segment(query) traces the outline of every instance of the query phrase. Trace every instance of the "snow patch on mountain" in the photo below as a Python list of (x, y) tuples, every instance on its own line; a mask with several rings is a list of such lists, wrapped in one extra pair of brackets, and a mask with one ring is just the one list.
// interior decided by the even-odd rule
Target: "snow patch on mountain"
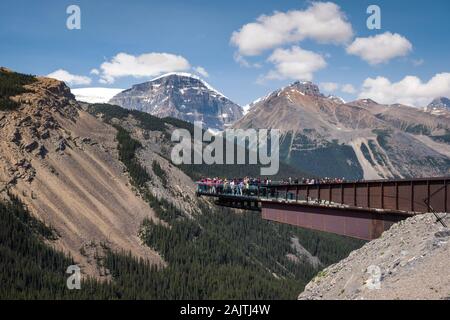
[(337, 96), (331, 95), (330, 95), (327, 97), (328, 99), (340, 104), (344, 104), (347, 102), (342, 98)]
[(425, 111), (435, 115), (441, 115), (446, 113), (450, 111), (450, 99), (449, 99), (445, 97), (441, 97), (434, 99), (425, 109)]
[(186, 77), (195, 79), (199, 81), (208, 89), (218, 94), (227, 99), (230, 99), (203, 79), (198, 76), (194, 74), (183, 72), (170, 72), (172, 73), (167, 73), (159, 76), (151, 80), (152, 82), (169, 76), (174, 75), (181, 77)]
[(119, 93), (125, 89), (113, 88), (91, 87), (93, 88), (83, 88), (71, 89), (71, 92), (74, 94), (77, 101), (85, 102), (90, 103), (107, 103), (111, 98)]

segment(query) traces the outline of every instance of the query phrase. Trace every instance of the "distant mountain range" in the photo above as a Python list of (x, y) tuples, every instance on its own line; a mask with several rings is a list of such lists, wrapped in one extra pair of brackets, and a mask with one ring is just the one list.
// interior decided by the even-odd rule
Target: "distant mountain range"
[[(185, 73), (170, 73), (120, 92), (110, 99), (110, 103), (129, 109), (143, 111), (160, 118), (175, 117), (189, 122), (202, 121), (206, 127), (216, 130), (222, 130), (228, 127), (239, 128), (274, 128), (282, 130), (281, 152), (282, 160), (298, 170), (321, 176), (330, 176), (360, 179), (394, 178), (443, 175), (450, 173), (450, 99), (443, 97), (437, 98), (425, 108), (421, 109), (398, 104), (388, 105), (380, 104), (370, 99), (363, 99), (346, 103), (342, 98), (335, 96), (327, 96), (321, 93), (318, 86), (311, 82), (297, 82), (268, 94), (243, 107), (234, 103), (203, 80), (193, 75)], [(85, 92), (75, 92), (78, 98)]]
[(128, 109), (143, 111), (155, 116), (162, 117), (175, 117), (189, 122), (202, 121), (204, 126), (212, 129), (221, 130), (225, 128), (242, 117), (243, 113), (242, 108), (238, 105), (230, 100), (203, 80), (194, 75), (186, 73), (171, 73), (159, 77), (151, 81), (135, 85), (131, 88), (121, 92), (112, 98), (109, 102)]
[(450, 148), (448, 139), (450, 132), (450, 114), (445, 113), (438, 115), (415, 108), (402, 105), (383, 105), (367, 98), (347, 103), (335, 97), (327, 97), (320, 92), (318, 86), (310, 82), (296, 82), (291, 85), (275, 91), (251, 104), (247, 114), (233, 125), (234, 128), (273, 128), (282, 130), (281, 151), (281, 160), (301, 170), (322, 176), (362, 179), (396, 178), (445, 175), (450, 173)]

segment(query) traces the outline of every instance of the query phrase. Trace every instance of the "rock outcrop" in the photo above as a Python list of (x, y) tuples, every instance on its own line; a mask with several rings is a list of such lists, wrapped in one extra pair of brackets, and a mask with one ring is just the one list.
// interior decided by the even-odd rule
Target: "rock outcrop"
[[(304, 292), (300, 294), (299, 299), (311, 300), (320, 299), (450, 299), (450, 229), (443, 227), (432, 213), (412, 217), (394, 225), (379, 238), (366, 244), (361, 248), (352, 252), (347, 258), (321, 271), (306, 287)], [(450, 215), (442, 220), (448, 225), (450, 224)], [(440, 216), (445, 216), (441, 212)]]
[(450, 112), (450, 99), (445, 97), (440, 97), (435, 99), (427, 106), (426, 110), (430, 112), (445, 111)]

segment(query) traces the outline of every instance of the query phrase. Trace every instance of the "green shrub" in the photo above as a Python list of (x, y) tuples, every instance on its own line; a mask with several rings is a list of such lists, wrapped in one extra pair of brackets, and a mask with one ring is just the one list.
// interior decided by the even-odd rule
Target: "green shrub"
[(164, 186), (167, 185), (167, 175), (165, 171), (163, 170), (158, 162), (154, 160), (152, 164), (152, 169), (155, 174), (159, 177), (161, 181)]
[(33, 83), (36, 79), (34, 76), (21, 74), (7, 71), (0, 69), (0, 110), (12, 110), (16, 109), (19, 105), (18, 103), (10, 99), (11, 97), (25, 93), (27, 91), (24, 87), (25, 85)]

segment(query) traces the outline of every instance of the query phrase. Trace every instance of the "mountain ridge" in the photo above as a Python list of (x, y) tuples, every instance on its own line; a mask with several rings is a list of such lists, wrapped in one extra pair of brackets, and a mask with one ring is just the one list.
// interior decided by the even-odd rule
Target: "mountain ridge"
[[(129, 251), (156, 264), (164, 264), (158, 253), (149, 248), (142, 246), (136, 235), (139, 228), (139, 221), (145, 218), (156, 219), (154, 213), (143, 200), (135, 195), (124, 172), (123, 164), (119, 160), (115, 129), (106, 125), (83, 110), (64, 83), (51, 78), (37, 77), (32, 83), (24, 86), (26, 91), (10, 98), (18, 104), (11, 110), (0, 110), (0, 144), (2, 151), (0, 158), (0, 190), (4, 198), (6, 193), (10, 193), (18, 197), (35, 216), (55, 228), (61, 237), (53, 244), (61, 251), (72, 256), (87, 274), (97, 277), (105, 276), (92, 255), (95, 250), (89, 249), (104, 243), (113, 249)], [(3, 72), (0, 77), (4, 79)]]
[(274, 91), (254, 103), (244, 117), (234, 123), (232, 127), (244, 129), (253, 128), (280, 128), (283, 134), (281, 142), (281, 159), (296, 168), (322, 176), (333, 176), (354, 179), (371, 179), (445, 175), (450, 172), (449, 146), (446, 142), (450, 127), (450, 118), (434, 115), (416, 108), (400, 105), (382, 105), (370, 99), (362, 99), (345, 103), (331, 99), (322, 94), (317, 85), (310, 82), (295, 82), (290, 85)]

